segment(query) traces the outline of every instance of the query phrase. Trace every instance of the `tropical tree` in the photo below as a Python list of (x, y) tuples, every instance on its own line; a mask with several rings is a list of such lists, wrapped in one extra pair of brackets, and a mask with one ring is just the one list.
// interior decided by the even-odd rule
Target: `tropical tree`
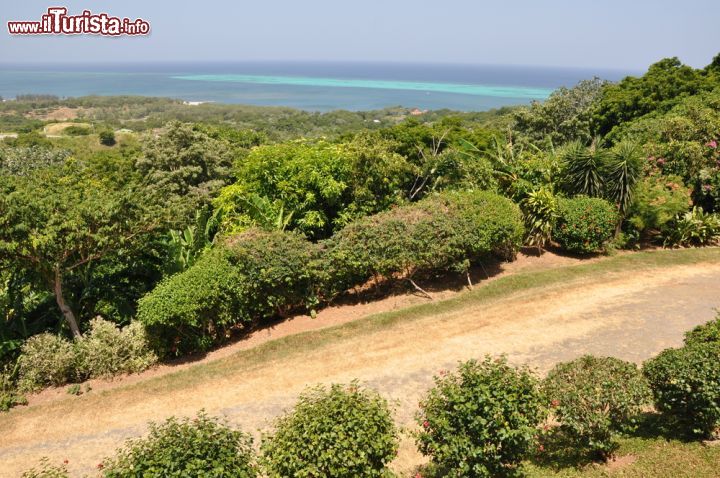
[(193, 265), (202, 255), (205, 251), (209, 250), (218, 231), (218, 224), (215, 215), (211, 215), (210, 208), (206, 207), (196, 212), (194, 224), (186, 227), (181, 230), (171, 230), (168, 237), (169, 259), (169, 263), (166, 267), (166, 273), (174, 273), (184, 271)]
[(124, 254), (140, 244), (143, 238), (160, 226), (161, 217), (152, 218), (147, 212), (147, 201), (141, 190), (130, 185), (118, 185), (102, 177), (86, 166), (75, 161), (68, 161), (64, 164), (34, 169), (21, 176), (0, 172), (0, 261), (1, 265), (28, 271), (39, 278), (40, 284), (54, 295), (57, 305), (74, 336), (80, 336), (81, 332), (76, 314), (68, 300), (64, 286), (71, 277), (81, 275), (94, 263), (115, 254)]
[(161, 201), (174, 209), (174, 218), (183, 226), (190, 224), (194, 218), (194, 212), (212, 199), (230, 177), (233, 158), (232, 148), (224, 141), (214, 139), (190, 125), (172, 121), (158, 137), (147, 140), (144, 145), (143, 153), (134, 165), (143, 179), (143, 186), (154, 197), (154, 201)]
[(597, 140), (588, 148), (576, 141), (568, 145), (560, 156), (563, 163), (563, 185), (567, 193), (573, 195), (584, 195), (592, 197), (601, 197), (603, 193), (604, 181), (604, 170), (607, 159), (607, 151), (599, 146)]
[(410, 183), (414, 170), (401, 155), (391, 150), (392, 142), (380, 138), (361, 135), (341, 143), (333, 143), (323, 140), (303, 140), (260, 146), (253, 149), (238, 167), (236, 182), (222, 189), (213, 204), (219, 212), (223, 230), (235, 230), (250, 226), (279, 229), (287, 228), (300, 231), (312, 239), (319, 239), (330, 236), (333, 232), (354, 219), (386, 209), (391, 205), (402, 202), (404, 189)]
[(624, 123), (658, 110), (666, 112), (685, 97), (714, 89), (718, 86), (718, 75), (712, 75), (714, 62), (705, 70), (695, 69), (682, 63), (677, 57), (664, 59), (650, 66), (647, 72), (641, 77), (628, 76), (619, 82), (603, 89), (602, 94), (593, 113), (594, 132), (603, 136), (612, 133), (613, 129)]
[(606, 173), (605, 177), (606, 189), (605, 193), (606, 198), (617, 205), (620, 213), (620, 221), (616, 232), (619, 232), (622, 220), (626, 215), (632, 201), (635, 188), (638, 182), (642, 177), (643, 168), (642, 153), (638, 145), (634, 143), (625, 141), (619, 144), (611, 150), (607, 157)]
[(592, 140), (592, 114), (596, 103), (600, 97), (603, 89), (609, 83), (598, 78), (594, 78), (590, 80), (584, 80), (571, 88), (562, 87), (554, 91), (545, 102), (534, 102), (528, 107), (519, 108), (513, 113), (514, 127), (521, 139), (537, 143), (549, 141), (553, 144), (561, 145), (570, 141), (579, 141), (586, 143)]

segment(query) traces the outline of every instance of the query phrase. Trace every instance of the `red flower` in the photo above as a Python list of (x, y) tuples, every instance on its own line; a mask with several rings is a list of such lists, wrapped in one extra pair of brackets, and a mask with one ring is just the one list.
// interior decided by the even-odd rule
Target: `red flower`
[(424, 424), (422, 424), (425, 429), (429, 428), (429, 423), (427, 420), (422, 423)]
[(559, 406), (560, 402), (560, 401), (556, 399), (551, 401), (551, 406), (553, 407), (555, 407)]

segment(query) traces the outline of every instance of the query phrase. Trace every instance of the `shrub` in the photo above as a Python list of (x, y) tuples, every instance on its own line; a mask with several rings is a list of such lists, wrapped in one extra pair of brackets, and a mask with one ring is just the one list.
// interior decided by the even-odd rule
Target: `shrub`
[(83, 339), (75, 343), (79, 373), (83, 377), (109, 377), (123, 373), (136, 373), (147, 369), (157, 361), (157, 357), (150, 349), (145, 330), (142, 324), (134, 322), (121, 330), (114, 324), (99, 317), (91, 321), (89, 330)]
[(234, 330), (246, 329), (265, 319), (284, 315), (294, 308), (316, 305), (318, 301), (316, 288), (319, 272), (317, 265), (320, 249), (298, 234), (278, 231), (266, 232), (252, 229), (231, 238), (223, 245), (202, 256), (192, 267), (165, 280), (139, 301), (137, 319), (147, 327), (162, 352), (183, 353), (207, 349), (229, 337)]
[(38, 466), (27, 470), (22, 474), (22, 478), (69, 478), (70, 476), (65, 464), (59, 465), (52, 465), (47, 457), (42, 457)]
[(650, 383), (657, 408), (685, 424), (696, 434), (709, 437), (717, 433), (720, 426), (720, 342), (695, 342), (690, 338), (690, 344), (678, 349), (667, 349), (644, 364), (644, 372)]
[(268, 476), (272, 478), (299, 477), (351, 478), (358, 477), (381, 477), (386, 473), (386, 465), (396, 456), (398, 444), (397, 432), (387, 404), (376, 392), (361, 388), (354, 382), (347, 386), (335, 384), (327, 388), (319, 386), (303, 393), (294, 409), (277, 421), (274, 434), (265, 436), (262, 445), (262, 458)]
[(103, 463), (103, 476), (110, 478), (124, 478), (132, 476), (192, 477), (201, 476), (248, 478), (258, 476), (253, 462), (252, 439), (240, 431), (233, 429), (201, 411), (195, 418), (178, 419), (171, 417), (161, 424), (151, 423), (149, 435), (145, 438), (129, 440), (114, 458), (108, 458)]
[(19, 371), (18, 383), (21, 390), (32, 391), (48, 386), (57, 386), (72, 382), (89, 378), (108, 377), (122, 373), (134, 373), (144, 370), (156, 362), (157, 358), (151, 350), (142, 324), (134, 323), (121, 329), (112, 323), (99, 318), (92, 319), (90, 329), (83, 338), (72, 342), (62, 337), (46, 333), (30, 337), (22, 347), (18, 361)]
[(610, 357), (599, 358), (587, 355), (572, 361), (556, 365), (543, 382), (543, 389), (555, 417), (560, 423), (561, 429), (579, 445), (604, 459), (608, 458), (617, 448), (616, 436), (619, 432), (630, 431), (635, 427), (635, 420), (650, 397), (647, 383), (638, 369), (634, 364)]
[(717, 318), (705, 324), (696, 327), (685, 334), (685, 344), (689, 345), (701, 343), (713, 342), (720, 343), (720, 314), (718, 314)]
[(13, 389), (8, 390), (0, 390), (0, 412), (5, 412), (16, 406), (22, 405), (26, 405), (28, 403), (26, 398), (20, 393)]
[(627, 216), (627, 222), (632, 228), (647, 236), (666, 230), (670, 223), (675, 219), (677, 215), (686, 212), (690, 204), (690, 192), (679, 177), (654, 175), (646, 178), (638, 183)]
[(112, 146), (115, 144), (116, 140), (114, 132), (111, 130), (104, 130), (99, 133), (99, 142), (103, 145), (108, 146)]
[(558, 204), (558, 216), (553, 233), (553, 239), (559, 243), (561, 247), (568, 251), (583, 254), (598, 252), (603, 250), (607, 242), (612, 238), (618, 218), (618, 213), (612, 205), (603, 199), (578, 196), (571, 199), (559, 199)]
[(525, 242), (528, 246), (535, 246), (539, 250), (544, 248), (551, 239), (552, 232), (558, 215), (558, 206), (557, 199), (549, 188), (541, 187), (541, 188), (531, 191), (521, 204), (528, 232)]
[(488, 357), (480, 362), (472, 360), (461, 364), (457, 372), (435, 378), (435, 385), (423, 401), (417, 419), (422, 429), (417, 435), (417, 441), (420, 451), (431, 458), (432, 463), (442, 471), (442, 476), (457, 477), (478, 477), (501, 476), (511, 474), (528, 454), (535, 440), (536, 428), (543, 418), (540, 395), (536, 379), (526, 368), (517, 369), (510, 366), (504, 358), (494, 360)]
[(19, 386), (21, 390), (33, 391), (46, 386), (56, 386), (75, 380), (76, 354), (72, 343), (61, 337), (48, 333), (44, 333), (30, 337), (21, 348), (21, 354), (18, 360), (19, 366)]
[(62, 130), (63, 134), (71, 136), (83, 136), (88, 135), (92, 132), (89, 127), (80, 125), (72, 125), (67, 127)]
[(374, 276), (390, 278), (394, 275), (411, 277), (415, 274), (453, 269), (465, 272), (471, 262), (489, 254), (496, 254), (505, 257), (513, 257), (521, 243), (524, 230), (520, 209), (510, 200), (489, 192), (446, 192), (415, 203), (362, 219), (348, 225), (326, 242), (328, 269), (333, 277), (331, 282), (337, 292), (362, 283)]
[(4, 370), (0, 371), (0, 411), (7, 411), (15, 406), (27, 404), (27, 400), (25, 398), (17, 389), (15, 378), (17, 367), (13, 370), (6, 366)]
[(717, 243), (720, 238), (720, 218), (718, 215), (705, 213), (701, 207), (693, 207), (693, 209), (682, 215), (678, 216), (673, 227), (668, 229), (665, 235), (665, 244), (677, 246), (702, 246)]

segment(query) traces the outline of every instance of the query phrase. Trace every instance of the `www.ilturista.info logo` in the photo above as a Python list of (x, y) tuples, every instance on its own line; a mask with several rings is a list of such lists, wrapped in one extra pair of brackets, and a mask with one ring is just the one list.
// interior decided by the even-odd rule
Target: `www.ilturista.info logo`
[(130, 35), (147, 35), (150, 31), (150, 24), (141, 18), (135, 19), (113, 17), (105, 13), (94, 14), (85, 9), (80, 15), (68, 15), (67, 7), (50, 7), (42, 17), (40, 21), (7, 21), (8, 32), (13, 35), (70, 35), (87, 34), (113, 36)]

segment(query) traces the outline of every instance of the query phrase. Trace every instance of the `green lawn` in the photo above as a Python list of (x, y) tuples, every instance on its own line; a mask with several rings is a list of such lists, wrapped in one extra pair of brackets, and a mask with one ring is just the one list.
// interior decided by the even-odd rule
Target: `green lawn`
[(618, 477), (647, 478), (651, 477), (676, 478), (712, 478), (720, 476), (720, 442), (716, 445), (708, 445), (698, 440), (683, 435), (678, 426), (663, 424), (658, 415), (649, 415), (637, 432), (620, 440), (620, 448), (617, 454), (618, 460), (615, 464), (603, 465), (590, 462), (582, 457), (573, 456), (575, 450), (569, 449), (564, 453), (552, 453), (549, 446), (546, 455), (539, 454), (537, 458), (525, 466), (528, 477)]

